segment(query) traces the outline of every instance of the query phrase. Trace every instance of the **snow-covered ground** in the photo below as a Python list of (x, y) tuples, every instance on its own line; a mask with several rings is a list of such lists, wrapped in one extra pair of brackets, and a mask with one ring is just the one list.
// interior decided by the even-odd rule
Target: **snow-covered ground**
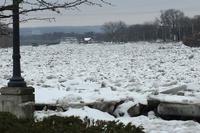
[[(31, 46), (24, 46), (21, 48), (22, 62), (22, 74), (29, 85), (35, 88), (36, 103), (56, 103), (60, 104), (81, 103), (88, 103), (98, 101), (119, 101), (123, 99), (130, 99), (135, 102), (146, 103), (146, 98), (149, 94), (165, 90), (182, 85), (187, 85), (189, 90), (185, 95), (191, 96), (196, 98), (200, 98), (200, 60), (199, 56), (200, 52), (200, 48), (189, 48), (180, 43), (166, 44), (139, 42), (141, 43), (113, 44), (75, 44), (67, 44), (63, 43), (58, 45), (33, 47)], [(106, 113), (86, 107), (79, 109), (70, 109), (66, 112), (36, 112), (37, 117), (54, 114), (67, 116), (74, 115), (82, 117), (87, 116), (92, 119), (111, 120), (119, 120), (125, 123), (130, 122), (134, 124), (144, 126), (145, 131), (153, 133), (178, 133), (195, 133), (199, 132), (200, 126), (198, 123), (191, 121), (164, 121), (150, 114), (148, 117), (142, 116), (131, 118), (127, 116), (126, 117), (116, 118)], [(0, 49), (0, 57), (1, 61), (0, 66), (0, 87), (5, 86), (11, 76), (12, 70), (12, 49)]]

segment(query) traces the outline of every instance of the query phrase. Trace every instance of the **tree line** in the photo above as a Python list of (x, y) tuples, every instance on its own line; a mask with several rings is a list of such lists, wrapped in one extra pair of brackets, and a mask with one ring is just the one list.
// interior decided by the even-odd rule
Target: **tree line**
[(182, 41), (184, 38), (189, 37), (200, 32), (200, 15), (195, 16), (191, 18), (185, 15), (182, 11), (174, 9), (167, 9), (169, 10), (161, 11), (161, 13), (160, 18), (155, 19), (155, 21), (147, 23), (142, 24), (130, 25), (129, 26), (125, 24), (125, 23), (121, 21), (117, 22), (109, 22), (104, 24), (103, 27), (105, 37), (104, 38), (105, 41), (116, 42), (140, 41), (154, 41), (158, 40), (167, 41)]
[[(163, 42), (172, 41), (180, 41), (187, 40), (185, 41), (187, 44), (191, 43), (191, 45), (199, 46), (200, 42), (197, 42), (198, 38), (200, 38), (200, 14), (193, 17), (189, 17), (185, 15), (182, 11), (174, 9), (169, 9), (167, 10), (161, 11), (160, 17), (156, 19), (152, 22), (147, 22), (143, 24), (127, 25), (124, 21), (114, 22), (109, 22), (105, 23), (102, 27), (103, 33), (88, 32), (83, 34), (75, 33), (52, 33), (41, 35), (37, 35), (29, 37), (21, 37), (21, 41), (23, 45), (31, 44), (35, 42), (39, 44), (51, 42), (52, 39), (56, 41), (55, 43), (59, 42), (59, 41), (66, 37), (73, 37), (78, 39), (76, 40), (80, 40), (85, 37), (91, 37), (97, 42), (122, 42), (145, 41), (165, 41)], [(11, 40), (12, 38), (12, 34), (11, 30), (7, 25), (0, 23), (0, 47), (12, 46)], [(48, 39), (51, 35), (51, 40)]]

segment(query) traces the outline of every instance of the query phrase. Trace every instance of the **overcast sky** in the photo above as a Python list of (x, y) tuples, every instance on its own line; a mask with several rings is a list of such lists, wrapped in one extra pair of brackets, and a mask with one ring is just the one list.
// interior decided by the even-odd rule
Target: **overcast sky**
[(159, 17), (161, 9), (162, 10), (168, 9), (172, 8), (179, 9), (185, 13), (188, 16), (200, 15), (200, 0), (107, 0), (110, 1), (113, 5), (114, 6), (104, 5), (103, 7), (89, 6), (84, 6), (80, 7), (80, 10), (68, 10), (64, 13), (60, 15), (53, 14), (41, 12), (36, 14), (32, 14), (30, 15), (49, 17), (55, 17), (57, 21), (51, 23), (44, 21), (34, 21), (22, 24), (22, 27), (28, 27), (49, 26), (76, 26), (101, 25), (109, 21), (117, 21), (121, 20), (129, 24), (143, 23), (148, 21), (152, 21), (157, 17)]

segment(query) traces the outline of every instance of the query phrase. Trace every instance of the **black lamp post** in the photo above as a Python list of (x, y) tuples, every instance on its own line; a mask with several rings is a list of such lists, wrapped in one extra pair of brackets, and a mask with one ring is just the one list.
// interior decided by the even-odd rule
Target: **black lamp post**
[(21, 78), (21, 74), (20, 57), (21, 59), (20, 52), (20, 34), (19, 17), (19, 4), (18, 0), (13, 0), (13, 75), (8, 84), (8, 87), (26, 87), (26, 83), (22, 77)]

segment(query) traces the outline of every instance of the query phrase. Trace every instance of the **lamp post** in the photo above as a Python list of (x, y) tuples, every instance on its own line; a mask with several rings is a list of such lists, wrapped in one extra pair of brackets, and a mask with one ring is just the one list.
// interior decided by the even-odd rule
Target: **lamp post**
[(0, 112), (9, 112), (15, 115), (19, 118), (32, 119), (34, 115), (34, 107), (35, 103), (34, 88), (32, 87), (28, 87), (27, 88), (26, 83), (24, 80), (21, 76), (20, 57), (20, 37), (19, 14), (19, 4), (20, 0), (13, 0), (13, 5), (12, 9), (13, 13), (13, 75), (9, 82), (8, 83), (8, 87), (6, 87), (0, 88)]
[(19, 4), (18, 0), (13, 0), (13, 11), (12, 9), (13, 13), (13, 75), (9, 82), (8, 83), (8, 87), (26, 87), (26, 83), (22, 77), (21, 78), (21, 74), (20, 57), (21, 59), (20, 52), (20, 33), (19, 16)]

